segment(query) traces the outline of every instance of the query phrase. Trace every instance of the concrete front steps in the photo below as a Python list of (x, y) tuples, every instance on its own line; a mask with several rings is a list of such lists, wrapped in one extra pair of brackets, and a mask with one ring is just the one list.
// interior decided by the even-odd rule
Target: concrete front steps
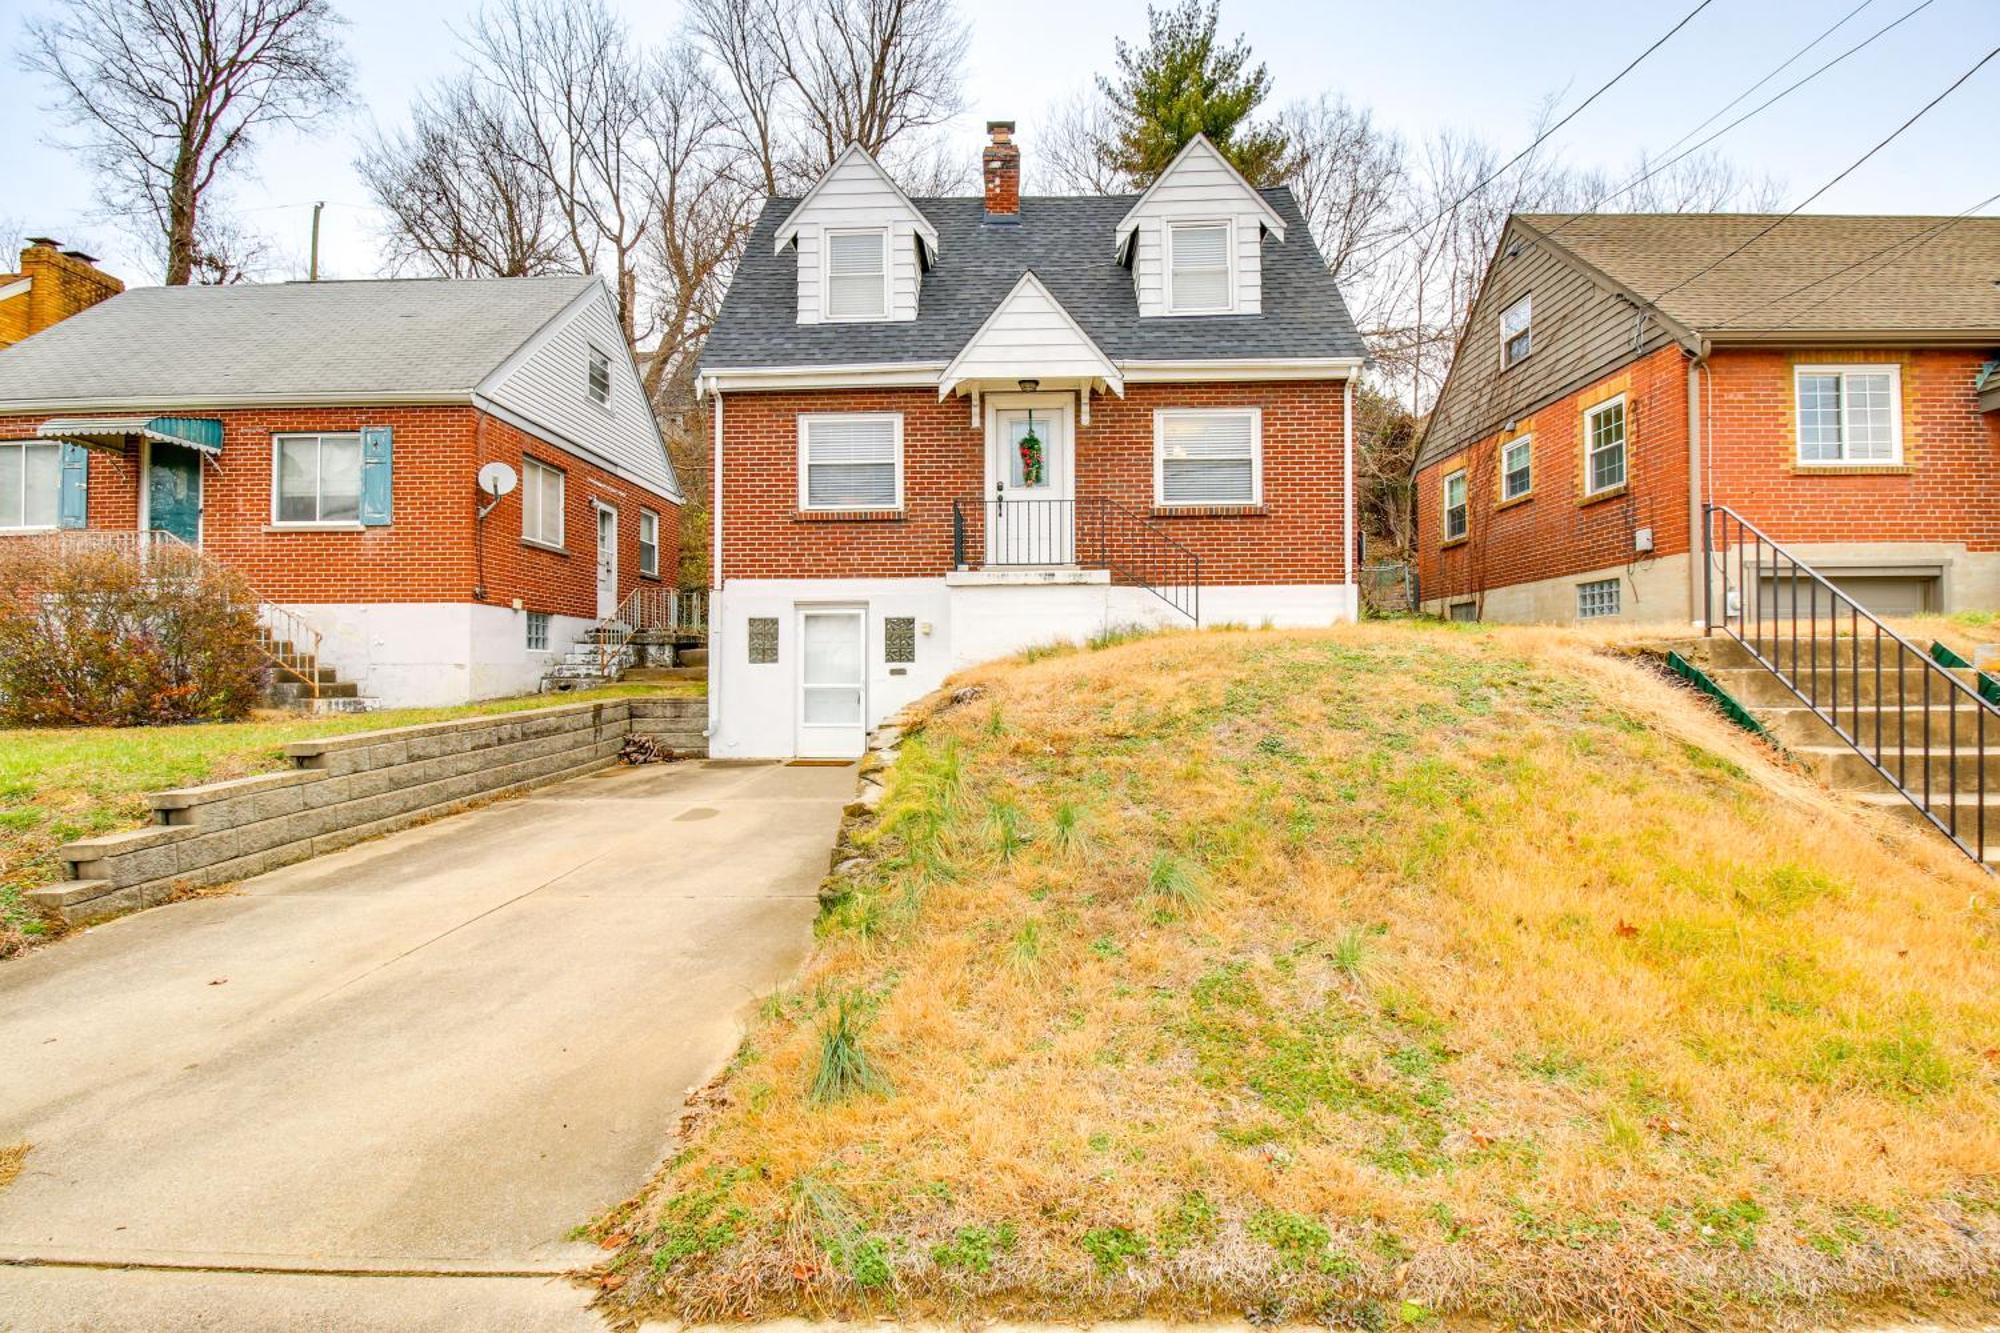
[(315, 655), (299, 651), (291, 641), (274, 639), (267, 633), (260, 633), (260, 647), (272, 665), (260, 702), (266, 707), (323, 712), (371, 712), (377, 702), (361, 695), (357, 683), (341, 680), (335, 670), (319, 662)]
[[(1879, 647), (1872, 636), (1800, 646), (1794, 680), (1839, 726), (1801, 699), (1742, 645), (1719, 634), (1704, 643), (1705, 668), (1720, 687), (1751, 711), (1794, 757), (1829, 787), (1931, 829), (1924, 807), (1978, 851), (1981, 811), (1985, 820), (1984, 860), (2000, 865), (2000, 714), (1940, 681), (1885, 638)], [(1789, 644), (1770, 651), (1788, 672), (1795, 670)], [(1975, 671), (1957, 668), (1949, 673), (1976, 689)], [(1913, 791), (1923, 808), (1904, 795), (1876, 764)]]

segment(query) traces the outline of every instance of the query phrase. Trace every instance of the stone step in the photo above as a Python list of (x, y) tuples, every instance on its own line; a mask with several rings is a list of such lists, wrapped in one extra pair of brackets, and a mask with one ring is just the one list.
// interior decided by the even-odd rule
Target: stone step
[(676, 654), (676, 665), (692, 667), (707, 667), (709, 660), (709, 650), (705, 647), (693, 647), (679, 650)]
[(628, 683), (650, 683), (697, 680), (706, 680), (708, 672), (705, 664), (673, 667), (637, 667), (629, 669), (622, 674), (621, 680)]
[[(1949, 794), (1934, 794), (1929, 803), (1930, 811), (1949, 825), (1955, 812), (1958, 835), (1969, 843), (1977, 843), (1980, 813), (1983, 808), (1989, 861), (1993, 860), (1996, 847), (2000, 847), (2000, 794), (1990, 793), (1983, 798), (1974, 793), (1961, 793), (1955, 801)], [(1865, 805), (1887, 811), (1927, 827), (1929, 823), (1917, 806), (1899, 793), (1886, 791), (1857, 794), (1855, 799)]]
[(1906, 697), (1913, 707), (1922, 706), (1927, 679), (1932, 708), (1942, 708), (1948, 704), (1947, 694), (1956, 694), (1958, 703), (1972, 703), (1977, 697), (1971, 690), (1973, 673), (1967, 668), (1948, 672), (1969, 688), (1957, 691), (1930, 671), (1906, 671), (1900, 683), (1892, 669), (1878, 676), (1872, 671), (1856, 674), (1823, 670), (1816, 677), (1808, 668), (1795, 677), (1797, 695), (1774, 673), (1760, 666), (1744, 667), (1717, 666), (1708, 672), (1719, 685), (1747, 707), (1794, 705), (1804, 700), (1830, 710), (1837, 704), (1843, 714), (1857, 705), (1868, 707), (1881, 702), (1894, 703)]
[[(1986, 791), (2000, 795), (2000, 745), (1989, 752), (1983, 763), (1975, 749), (1963, 745), (1955, 756), (1943, 746), (1936, 746), (1927, 757), (1921, 747), (1898, 752), (1893, 743), (1883, 747), (1878, 761), (1901, 785), (1921, 790), (1927, 771), (1932, 793), (1948, 793), (1955, 775), (1960, 792), (1977, 793), (1983, 766)], [(1877, 790), (1887, 782), (1868, 761), (1877, 755), (1872, 743), (1867, 746), (1867, 757), (1845, 744), (1795, 746), (1791, 752), (1822, 781), (1836, 790)], [(1995, 731), (1996, 742), (2000, 742), (2000, 731)]]
[[(1864, 705), (1857, 709), (1842, 705), (1840, 726), (1874, 748), (1879, 724), (1880, 745), (1887, 751), (1894, 751), (1900, 731), (1905, 748), (1920, 747), (1927, 733), (1935, 746), (1949, 741), (1955, 724), (1961, 744), (1969, 738), (1976, 740), (1982, 712), (1986, 712), (1986, 736), (1990, 745), (2000, 749), (2000, 715), (1978, 704), (1934, 705), (1927, 716), (1922, 706), (1905, 709), (1893, 703), (1886, 706)], [(1806, 706), (1793, 699), (1788, 705), (1756, 708), (1757, 717), (1787, 747), (1844, 744), (1830, 724)]]

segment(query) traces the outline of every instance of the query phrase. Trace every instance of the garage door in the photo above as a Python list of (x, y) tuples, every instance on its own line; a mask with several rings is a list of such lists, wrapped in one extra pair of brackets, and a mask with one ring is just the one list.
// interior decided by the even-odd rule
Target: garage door
[[(1866, 610), (1880, 617), (1903, 617), (1934, 611), (1941, 606), (1939, 574), (1920, 573), (1828, 574), (1826, 580)], [(1792, 579), (1766, 580), (1765, 584), (1765, 615), (1789, 616), (1794, 598)], [(1816, 611), (1821, 617), (1829, 614), (1832, 599), (1821, 590), (1816, 598), (1808, 581), (1800, 578), (1796, 585), (1797, 614), (1803, 618)]]

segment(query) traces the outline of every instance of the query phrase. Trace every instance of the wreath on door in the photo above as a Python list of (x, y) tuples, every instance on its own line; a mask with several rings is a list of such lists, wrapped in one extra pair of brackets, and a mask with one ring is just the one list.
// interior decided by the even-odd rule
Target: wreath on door
[(1036, 434), (1032, 414), (1030, 410), (1026, 431), (1017, 444), (1021, 463), (1021, 481), (1023, 486), (1036, 486), (1043, 483), (1044, 461), (1043, 443)]

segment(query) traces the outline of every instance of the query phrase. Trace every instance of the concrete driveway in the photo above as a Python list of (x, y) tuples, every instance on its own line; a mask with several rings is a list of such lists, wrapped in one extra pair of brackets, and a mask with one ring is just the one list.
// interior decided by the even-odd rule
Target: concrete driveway
[[(0, 1142), (32, 1144), (22, 1176), (0, 1192), (0, 1329), (287, 1326), (382, 1327), (572, 1327), (581, 1297), (547, 1277), (597, 1256), (568, 1231), (634, 1192), (667, 1151), (683, 1097), (731, 1055), (747, 1007), (795, 971), (809, 945), (814, 893), (853, 780), (852, 769), (694, 763), (601, 773), (251, 880), (233, 894), (142, 912), (0, 968)], [(463, 1275), (417, 1288), (389, 1280), (415, 1274)]]

